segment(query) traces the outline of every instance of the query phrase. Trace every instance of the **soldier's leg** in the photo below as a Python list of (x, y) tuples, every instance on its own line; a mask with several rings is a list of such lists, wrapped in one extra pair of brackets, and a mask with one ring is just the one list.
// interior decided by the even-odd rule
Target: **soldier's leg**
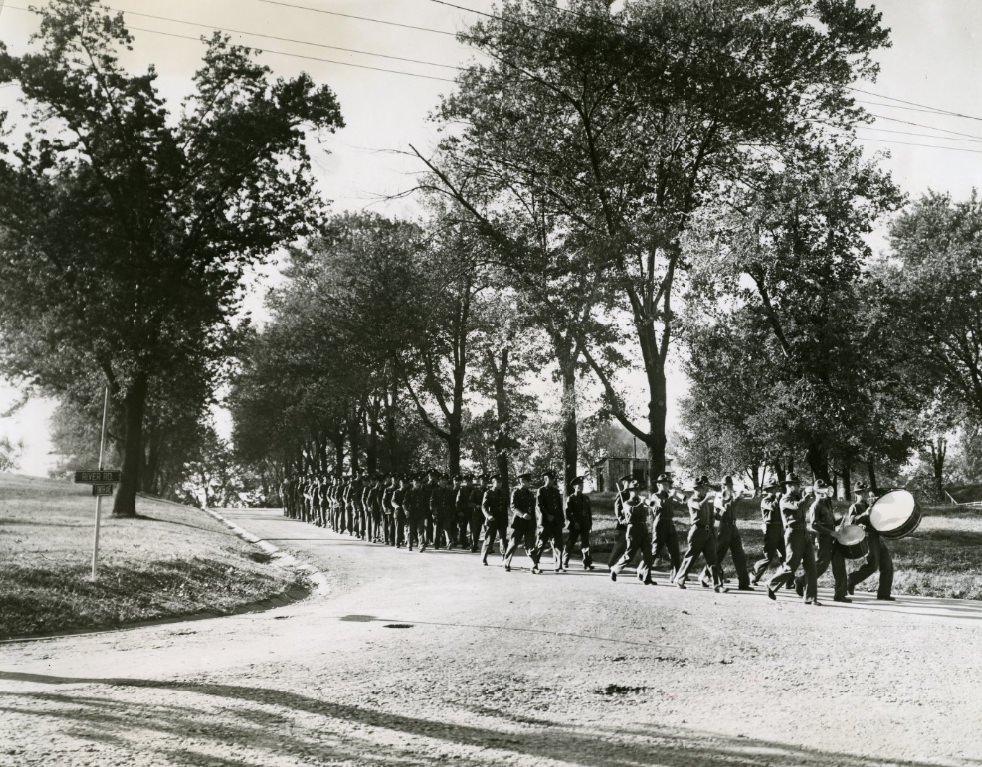
[(746, 555), (742, 543), (742, 539), (738, 529), (734, 528), (731, 538), (730, 545), (730, 551), (737, 574), (738, 584), (739, 589), (746, 590), (750, 588), (750, 579)]
[(611, 576), (611, 580), (616, 580), (616, 576), (620, 574), (626, 566), (630, 564), (639, 550), (640, 544), (635, 533), (629, 525), (626, 532), (626, 549), (622, 556), (610, 566)]
[(563, 540), (563, 535), (561, 530), (552, 530), (550, 536), (550, 544), (553, 556), (554, 568), (558, 571), (564, 569), (563, 558), (564, 547)]
[(702, 551), (703, 556), (707, 564), (712, 575), (713, 585), (718, 588), (724, 586), (721, 568), (719, 564), (720, 560), (717, 552), (716, 539), (715, 535), (708, 535)]
[(490, 552), (493, 550), (494, 538), (496, 534), (496, 529), (491, 520), (486, 520), (483, 527), (483, 545), (481, 549), (481, 559), (483, 564), (487, 565), (487, 558)]
[(817, 601), (816, 553), (814, 545), (810, 539), (806, 539), (803, 562), (806, 578), (806, 585), (805, 598)]
[(878, 571), (879, 557), (879, 537), (874, 538), (868, 538), (869, 546), (869, 552), (866, 557), (866, 561), (856, 570), (849, 574), (847, 578), (847, 591), (851, 594), (857, 586)]
[(594, 568), (591, 548), (591, 532), (587, 530), (582, 530), (580, 542), (582, 559), (582, 565), (585, 570), (591, 570)]
[(878, 539), (878, 561), (879, 583), (877, 591), (877, 599), (890, 599), (892, 595), (892, 586), (894, 575), (894, 567), (891, 556), (882, 539)]
[(704, 547), (706, 538), (712, 535), (694, 526), (689, 529), (688, 540), (688, 546), (675, 579), (675, 582), (684, 586), (688, 574)]
[(785, 546), (789, 556), (778, 570), (776, 574), (768, 581), (767, 586), (769, 592), (775, 592), (783, 586), (791, 587), (794, 583), (794, 577), (798, 567), (804, 555), (805, 537), (803, 531), (787, 530), (785, 538)]
[(643, 528), (640, 537), (641, 541), (640, 546), (641, 561), (638, 567), (638, 577), (644, 584), (649, 585), (653, 583), (652, 578), (653, 555), (651, 538), (646, 528)]
[(478, 510), (472, 513), (470, 521), (471, 543), (471, 552), (477, 552), (479, 548), (481, 534), (484, 524), (484, 517)]
[(841, 548), (838, 544), (834, 544), (831, 559), (831, 566), (833, 575), (834, 587), (834, 599), (840, 600), (846, 597), (847, 581), (845, 558)]
[[(833, 539), (829, 536), (819, 536), (817, 552), (815, 554), (815, 575), (816, 581), (825, 573), (832, 561), (833, 553)], [(795, 577), (795, 586), (800, 595), (803, 595), (803, 591), (807, 583), (807, 574), (802, 574)]]
[[(522, 535), (519, 531), (512, 528), (509, 532), (507, 543), (503, 556), (506, 569), (510, 569), (512, 560), (515, 552), (522, 539)], [(487, 553), (493, 548), (493, 544), (489, 544), (488, 535), (486, 533), (484, 545), (484, 559), (486, 564)]]
[(617, 562), (624, 554), (627, 548), (626, 531), (626, 527), (618, 525), (615, 529), (615, 537), (608, 560), (608, 567)]

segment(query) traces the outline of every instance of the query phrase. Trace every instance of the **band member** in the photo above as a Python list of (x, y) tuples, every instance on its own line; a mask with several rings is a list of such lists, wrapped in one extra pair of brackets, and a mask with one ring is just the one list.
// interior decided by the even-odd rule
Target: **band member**
[[(818, 479), (815, 483), (814, 488), (816, 497), (807, 513), (808, 533), (816, 550), (816, 580), (822, 576), (831, 564), (834, 582), (834, 602), (851, 602), (846, 596), (847, 587), (845, 557), (834, 535), (837, 525), (831, 498), (829, 494), (831, 489), (824, 480)], [(800, 597), (804, 595), (806, 584), (806, 576), (798, 576), (795, 580), (796, 591)]]
[(563, 568), (568, 570), (571, 553), (578, 544), (583, 557), (582, 561), (584, 570), (594, 570), (590, 548), (590, 535), (593, 523), (590, 497), (583, 492), (584, 476), (578, 476), (572, 480), (570, 487), (571, 492), (566, 501), (565, 512), (568, 533), (563, 551)]
[(541, 556), (547, 545), (552, 549), (555, 572), (563, 572), (563, 507), (561, 494), (555, 484), (555, 473), (551, 470), (546, 470), (543, 475), (544, 484), (536, 492), (536, 508), (538, 523), (535, 545), (529, 553), (533, 566), (533, 572), (541, 572), (540, 564)]
[[(739, 496), (734, 489), (732, 476), (724, 476), (722, 488), (714, 500), (714, 512), (717, 525), (716, 545), (718, 566), (720, 578), (725, 583), (723, 575), (723, 563), (727, 552), (731, 553), (738, 580), (738, 590), (752, 590), (746, 559), (739, 530), (736, 523), (736, 506)], [(704, 581), (710, 578), (711, 574), (707, 565), (701, 577)]]
[(399, 483), (391, 495), (391, 505), (394, 515), (395, 537), (395, 546), (400, 549), (409, 539), (409, 520), (406, 507), (406, 497), (410, 490), (408, 475), (402, 475), (399, 479)]
[[(456, 523), (456, 539), (459, 545), (466, 549), (470, 548), (470, 493), (472, 489), (463, 475), (454, 475), (451, 492), (453, 501), (453, 506)], [(463, 492), (466, 487), (466, 493)]]
[(383, 521), (383, 531), (384, 541), (385, 545), (396, 546), (395, 512), (392, 503), (392, 497), (398, 486), (398, 479), (393, 475), (386, 477), (386, 482), (381, 497)]
[(491, 486), (483, 496), (481, 507), (484, 520), (483, 527), (484, 540), (481, 559), (483, 566), (488, 566), (487, 557), (493, 548), (495, 539), (499, 538), (499, 545), (503, 558), (506, 546), (508, 522), (508, 502), (501, 484), (501, 474), (493, 474), (491, 478)]
[[(528, 553), (534, 548), (535, 520), (535, 497), (529, 485), (532, 476), (529, 472), (518, 475), (519, 486), (513, 490), (511, 498), (511, 508), (512, 514), (507, 549), (504, 555), (504, 565), (506, 571), (510, 571), (512, 561), (516, 548), (522, 544)], [(536, 562), (533, 561), (532, 574), (540, 572)]]
[(674, 489), (674, 481), (670, 473), (661, 473), (656, 479), (656, 492), (649, 497), (652, 538), (652, 549), (653, 557), (659, 557), (663, 551), (667, 551), (672, 567), (668, 581), (674, 580), (680, 568), (682, 559), (674, 519), (674, 509), (682, 498)]
[(688, 546), (678, 573), (674, 582), (679, 588), (686, 589), (686, 579), (697, 558), (701, 555), (711, 573), (715, 592), (720, 593), (728, 591), (721, 578), (716, 552), (713, 509), (708, 498), (710, 484), (707, 476), (703, 475), (696, 482), (694, 490), (687, 502), (690, 518), (690, 526), (688, 536)]
[(430, 507), (435, 526), (434, 539), (434, 548), (440, 548), (442, 542), (448, 550), (452, 550), (456, 535), (456, 520), (454, 508), (454, 498), (449, 476), (441, 473), (437, 486), (432, 489), (430, 500)]
[[(868, 485), (860, 483), (854, 487), (855, 501), (849, 510), (849, 515), (853, 523), (860, 525), (866, 530), (869, 547), (869, 553), (864, 564), (857, 570), (849, 574), (847, 581), (847, 593), (852, 595), (856, 586), (868, 578), (875, 572), (880, 573), (876, 599), (886, 601), (895, 601), (891, 594), (894, 570), (891, 556), (882, 538), (870, 522), (870, 504), (862, 497), (869, 489)], [(870, 491), (869, 499), (875, 502), (875, 497)]]
[(764, 537), (762, 559), (756, 561), (753, 567), (751, 585), (757, 585), (764, 573), (772, 564), (778, 566), (785, 561), (785, 550), (783, 520), (780, 511), (779, 505), (781, 484), (775, 480), (768, 483), (762, 488), (761, 508), (762, 526)]
[[(483, 510), (483, 500), (489, 487), (490, 477), (485, 474), (480, 476), (471, 490), (471, 516), (470, 520), (471, 534), (471, 553), (477, 553), (485, 521), (485, 516)], [(506, 521), (505, 528), (507, 528), (507, 498), (504, 503)], [(502, 537), (502, 546), (504, 546), (505, 537)]]
[(780, 508), (784, 524), (787, 559), (778, 571), (767, 584), (767, 594), (770, 599), (776, 599), (776, 591), (783, 586), (792, 586), (795, 582), (795, 575), (799, 565), (803, 565), (806, 579), (804, 600), (806, 604), (820, 605), (817, 596), (817, 588), (815, 552), (810, 536), (807, 535), (805, 511), (809, 503), (809, 498), (802, 494), (799, 477), (792, 472), (785, 481), (786, 491), (780, 502)]
[(637, 570), (638, 579), (647, 585), (652, 585), (651, 574), (652, 555), (651, 546), (651, 539), (647, 526), (647, 509), (644, 502), (637, 494), (638, 481), (633, 479), (628, 482), (628, 497), (623, 501), (624, 517), (627, 521), (626, 539), (627, 545), (625, 553), (610, 567), (610, 579), (615, 582), (618, 576), (638, 553), (641, 557)]
[(612, 567), (623, 555), (627, 547), (626, 537), (627, 523), (624, 513), (623, 504), (627, 496), (627, 485), (633, 479), (632, 475), (626, 475), (617, 480), (618, 490), (614, 500), (615, 536), (608, 559), (608, 568)]

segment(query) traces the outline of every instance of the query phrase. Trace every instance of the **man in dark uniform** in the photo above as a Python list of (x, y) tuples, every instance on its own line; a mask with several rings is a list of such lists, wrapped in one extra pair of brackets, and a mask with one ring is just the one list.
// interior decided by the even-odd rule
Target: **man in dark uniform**
[(535, 573), (541, 572), (540, 564), (541, 556), (548, 544), (552, 549), (555, 572), (563, 572), (563, 508), (561, 495), (555, 484), (555, 473), (551, 470), (546, 470), (543, 475), (544, 484), (536, 492), (536, 507), (538, 523), (535, 545), (529, 553)]
[(464, 548), (470, 548), (467, 522), (462, 515), (462, 508), (460, 505), (460, 492), (464, 484), (463, 476), (458, 474), (453, 476), (450, 497), (451, 497), (453, 513), (455, 524), (453, 535), (457, 544)]
[(420, 553), (426, 551), (427, 543), (426, 523), (429, 517), (429, 500), (430, 494), (426, 486), (425, 475), (416, 473), (412, 478), (412, 484), (406, 495), (407, 514), (410, 532), (408, 543), (408, 550), (413, 550), (414, 542), (418, 544)]
[[(838, 543), (833, 536), (837, 525), (831, 498), (828, 495), (830, 488), (824, 480), (818, 479), (814, 486), (816, 498), (807, 512), (808, 533), (816, 550), (816, 581), (824, 574), (831, 564), (834, 582), (834, 602), (851, 602), (846, 596), (847, 588), (845, 559)], [(799, 575), (795, 580), (795, 588), (799, 596), (803, 596), (807, 578)]]
[(765, 571), (773, 564), (779, 565), (785, 561), (784, 527), (779, 505), (781, 484), (775, 480), (764, 485), (761, 501), (762, 530), (764, 535), (763, 550), (763, 558), (755, 562), (752, 571), (752, 585), (757, 585)]
[[(854, 487), (855, 501), (849, 510), (849, 518), (852, 524), (860, 525), (866, 529), (869, 549), (865, 564), (855, 571), (849, 574), (847, 581), (847, 592), (852, 595), (856, 586), (876, 572), (880, 573), (876, 599), (884, 601), (895, 601), (891, 594), (894, 570), (891, 556), (882, 538), (870, 522), (870, 505), (862, 495), (869, 490), (868, 485), (860, 483)], [(871, 492), (869, 497), (874, 499)]]
[[(738, 590), (752, 590), (745, 554), (739, 530), (736, 523), (736, 505), (739, 498), (734, 489), (732, 476), (724, 476), (722, 488), (714, 502), (714, 510), (717, 523), (717, 535), (716, 542), (718, 567), (721, 579), (725, 582), (723, 575), (723, 562), (727, 552), (731, 553), (738, 580)], [(707, 566), (702, 575), (702, 579), (708, 579), (711, 575)]]
[(681, 565), (681, 556), (677, 532), (674, 520), (674, 509), (678, 501), (674, 489), (674, 481), (670, 473), (661, 473), (656, 479), (656, 492), (649, 498), (649, 505), (651, 517), (652, 545), (653, 557), (660, 556), (663, 550), (667, 551), (672, 567), (669, 577), (669, 581), (674, 580)]
[[(504, 554), (504, 565), (506, 571), (510, 571), (513, 557), (517, 547), (522, 544), (528, 554), (534, 548), (535, 530), (535, 496), (530, 487), (531, 473), (518, 474), (519, 486), (512, 491), (510, 504), (512, 516), (509, 531), (507, 548)], [(539, 572), (536, 564), (533, 562), (532, 573)]]
[(623, 556), (627, 546), (626, 538), (627, 522), (624, 513), (623, 503), (627, 496), (627, 485), (634, 478), (630, 475), (626, 475), (617, 480), (618, 490), (614, 500), (615, 536), (608, 559), (608, 570)]
[(571, 553), (578, 544), (582, 554), (583, 570), (594, 570), (590, 548), (590, 535), (593, 523), (590, 497), (583, 492), (584, 476), (578, 476), (571, 481), (571, 492), (566, 501), (565, 512), (568, 533), (563, 550), (563, 568), (568, 570)]
[(703, 475), (696, 482), (695, 488), (687, 502), (690, 518), (690, 526), (688, 536), (688, 546), (678, 573), (674, 581), (679, 588), (686, 589), (686, 579), (697, 558), (702, 555), (711, 572), (715, 591), (719, 593), (728, 591), (723, 582), (719, 572), (715, 541), (714, 513), (708, 498), (710, 484), (707, 476)]
[[(472, 524), (473, 500), (473, 488), (471, 475), (462, 475), (455, 491), (455, 509), (457, 518), (459, 541), (461, 546), (469, 549), (473, 552), (477, 551), (480, 534), (479, 528), (475, 529)], [(478, 516), (483, 520), (483, 515), (478, 511)]]
[(421, 503), (424, 504), (424, 522), (423, 526), (424, 534), (424, 546), (433, 546), (435, 542), (435, 519), (432, 509), (432, 496), (439, 486), (438, 479), (440, 473), (434, 468), (430, 468), (422, 485), (422, 492)]
[(638, 482), (633, 479), (628, 482), (628, 496), (623, 503), (624, 517), (627, 521), (626, 539), (627, 545), (625, 553), (610, 568), (610, 579), (615, 582), (618, 576), (638, 553), (641, 557), (637, 570), (638, 579), (647, 585), (653, 585), (651, 578), (652, 555), (650, 534), (647, 526), (647, 508), (637, 492)]
[(776, 599), (776, 591), (783, 586), (794, 586), (796, 572), (799, 565), (803, 565), (806, 579), (805, 592), (805, 604), (821, 605), (817, 598), (817, 585), (814, 548), (811, 539), (807, 534), (806, 508), (809, 504), (809, 498), (801, 493), (800, 478), (792, 472), (785, 481), (786, 491), (780, 502), (780, 508), (784, 524), (787, 559), (778, 571), (767, 584), (767, 592), (770, 599)]
[(394, 519), (394, 510), (392, 506), (392, 497), (397, 485), (397, 481), (394, 475), (388, 475), (384, 477), (384, 482), (380, 497), (382, 517), (382, 526), (383, 540), (386, 545), (395, 546), (396, 542)]
[(434, 539), (434, 547), (439, 548), (442, 544), (450, 551), (453, 547), (456, 536), (455, 530), (456, 524), (453, 493), (450, 483), (449, 475), (441, 474), (437, 485), (431, 491), (430, 507), (435, 526)]
[(481, 505), (482, 513), (484, 519), (483, 530), (484, 541), (481, 556), (483, 566), (488, 566), (487, 557), (493, 548), (495, 539), (499, 539), (499, 546), (504, 560), (506, 546), (508, 522), (508, 500), (501, 485), (501, 474), (493, 474), (491, 478), (491, 487), (484, 494)]
[(406, 502), (409, 491), (409, 480), (407, 475), (402, 475), (399, 479), (399, 486), (393, 490), (391, 497), (391, 506), (393, 510), (394, 518), (395, 544), (397, 548), (401, 548), (409, 539), (409, 521), (407, 511)]
[[(484, 499), (492, 481), (490, 475), (482, 474), (478, 478), (471, 490), (470, 503), (471, 508), (470, 529), (472, 546), (471, 547), (472, 552), (477, 552), (486, 521), (483, 506)], [(507, 513), (508, 501), (505, 497), (505, 516), (506, 520), (505, 529), (507, 529)], [(505, 544), (506, 536), (502, 538), (502, 551)]]

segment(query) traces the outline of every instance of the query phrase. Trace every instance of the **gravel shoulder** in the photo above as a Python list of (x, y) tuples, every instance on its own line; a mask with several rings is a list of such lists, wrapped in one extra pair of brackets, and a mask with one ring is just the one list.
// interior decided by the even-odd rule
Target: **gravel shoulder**
[(275, 545), (288, 548), (326, 573), (330, 592), (269, 612), (84, 637), (0, 646), (0, 765), (508, 765), (573, 765), (615, 767), (639, 765), (969, 765), (982, 757), (982, 671), (979, 656), (982, 604), (917, 597), (883, 605), (859, 595), (853, 605), (810, 608), (787, 596), (771, 603), (762, 592), (718, 594), (698, 588), (644, 587), (631, 577), (611, 583), (605, 572), (531, 575), (525, 568), (506, 573), (497, 565), (485, 569), (471, 553), (392, 551), (287, 520), (274, 511), (226, 512), (226, 516)]

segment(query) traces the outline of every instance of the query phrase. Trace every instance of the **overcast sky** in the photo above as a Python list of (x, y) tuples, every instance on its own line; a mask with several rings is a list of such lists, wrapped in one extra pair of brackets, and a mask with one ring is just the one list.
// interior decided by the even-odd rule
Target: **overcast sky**
[[(414, 215), (413, 202), (384, 199), (412, 186), (418, 163), (387, 150), (406, 150), (411, 143), (423, 150), (435, 144), (435, 130), (426, 118), (441, 96), (453, 87), (454, 67), (466, 63), (471, 53), (452, 36), (480, 16), (431, 0), (172, 0), (113, 0), (109, 6), (124, 11), (137, 42), (126, 63), (138, 70), (153, 62), (160, 76), (160, 88), (168, 97), (179, 98), (189, 90), (189, 77), (198, 66), (203, 48), (197, 37), (217, 27), (231, 32), (237, 42), (264, 49), (263, 61), (285, 77), (304, 70), (336, 91), (347, 127), (336, 134), (321, 136), (312, 154), (324, 191), (336, 210), (369, 208), (394, 215)], [(870, 151), (890, 152), (883, 161), (901, 187), (913, 197), (929, 188), (965, 197), (982, 178), (982, 3), (977, 0), (888, 0), (876, 3), (891, 31), (892, 47), (879, 53), (881, 76), (860, 99), (878, 118), (872, 127), (859, 132)], [(24, 472), (43, 473), (48, 465), (46, 416), (51, 404), (36, 402), (12, 418), (0, 419), (0, 435), (25, 440)], [(25, 0), (7, 0), (0, 14), (0, 37), (12, 53), (22, 53), (35, 23)], [(486, 12), (494, 9), (492, 0), (454, 0), (455, 4)], [(0, 108), (17, 108), (10, 101), (16, 89), (0, 88)], [(8, 388), (0, 387), (0, 410), (17, 395)], [(272, 275), (263, 274), (257, 282), (255, 306)], [(344, 64), (395, 70), (384, 72)], [(935, 110), (957, 113), (966, 117), (942, 114)]]

